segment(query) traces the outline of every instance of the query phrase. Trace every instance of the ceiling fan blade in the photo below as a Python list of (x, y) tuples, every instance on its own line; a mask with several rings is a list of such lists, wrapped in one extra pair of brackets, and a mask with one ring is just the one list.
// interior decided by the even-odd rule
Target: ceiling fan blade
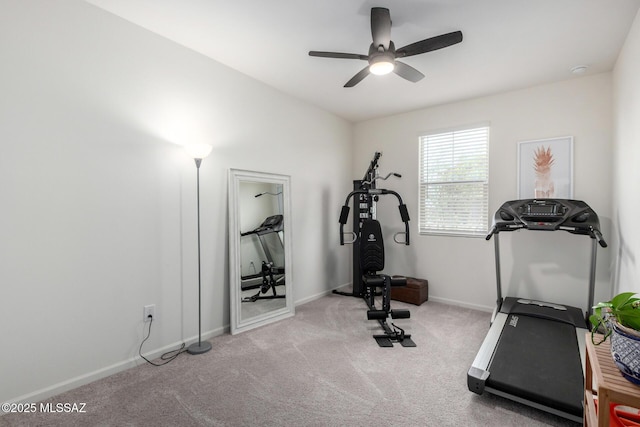
[(462, 31), (456, 31), (454, 32), (448, 33), (413, 43), (396, 50), (396, 57), (398, 58), (411, 56), (428, 52), (451, 46), (461, 42), (463, 38)]
[(375, 7), (371, 9), (371, 28), (374, 47), (384, 46), (385, 51), (389, 49), (391, 25), (391, 21), (389, 9), (383, 8)]
[(364, 68), (349, 80), (344, 86), (345, 88), (348, 87), (352, 87), (359, 83), (361, 81), (367, 76), (368, 76), (370, 72), (369, 70), (369, 66), (368, 66)]
[(395, 61), (394, 73), (405, 79), (415, 83), (425, 77), (421, 72), (410, 66), (404, 63), (397, 61)]
[(347, 53), (328, 52), (318, 51), (309, 51), (309, 56), (320, 57), (332, 58), (343, 59), (353, 59), (368, 60), (368, 56), (366, 55)]

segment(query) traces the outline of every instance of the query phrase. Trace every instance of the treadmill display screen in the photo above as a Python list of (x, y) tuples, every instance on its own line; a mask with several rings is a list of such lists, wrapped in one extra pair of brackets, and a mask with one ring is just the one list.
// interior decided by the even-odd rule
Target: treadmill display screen
[(548, 205), (528, 204), (528, 214), (531, 215), (541, 216), (556, 215), (556, 205)]

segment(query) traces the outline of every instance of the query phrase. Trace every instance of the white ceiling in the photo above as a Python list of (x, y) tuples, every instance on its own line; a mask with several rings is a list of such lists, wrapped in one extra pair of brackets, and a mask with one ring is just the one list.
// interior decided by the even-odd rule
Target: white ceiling
[[(355, 122), (460, 100), (577, 77), (569, 71), (575, 66), (588, 65), (587, 75), (611, 70), (640, 5), (639, 0), (294, 0), (85, 0), (99, 7), (185, 46), (293, 96)], [(391, 37), (397, 48), (426, 38), (461, 29), (465, 38), (461, 44), (402, 60), (427, 76), (417, 83), (411, 83), (394, 74), (383, 76), (369, 76), (354, 88), (343, 88), (344, 83), (365, 66), (366, 61), (309, 57), (308, 50), (315, 50), (367, 54), (371, 42), (370, 7), (388, 7), (392, 21)]]

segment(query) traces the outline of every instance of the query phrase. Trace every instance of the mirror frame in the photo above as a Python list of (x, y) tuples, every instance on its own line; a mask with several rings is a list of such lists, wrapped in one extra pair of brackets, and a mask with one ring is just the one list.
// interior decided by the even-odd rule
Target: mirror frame
[[(295, 310), (293, 299), (293, 289), (291, 237), (291, 219), (290, 176), (285, 175), (236, 169), (229, 169), (228, 179), (229, 251), (230, 303), (230, 330), (232, 335), (262, 326), (282, 319), (294, 316)], [(285, 269), (285, 307), (242, 320), (241, 313), (240, 271), (241, 267), (240, 240), (240, 213), (239, 198), (241, 182), (258, 182), (282, 185), (283, 197), (284, 247)]]

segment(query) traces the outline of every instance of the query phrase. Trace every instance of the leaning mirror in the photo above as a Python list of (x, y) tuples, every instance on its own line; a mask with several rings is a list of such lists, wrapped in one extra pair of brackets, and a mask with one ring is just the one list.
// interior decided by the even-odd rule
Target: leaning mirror
[(231, 333), (235, 334), (294, 315), (292, 288), (290, 188), (290, 177), (285, 175), (229, 169), (229, 236)]

